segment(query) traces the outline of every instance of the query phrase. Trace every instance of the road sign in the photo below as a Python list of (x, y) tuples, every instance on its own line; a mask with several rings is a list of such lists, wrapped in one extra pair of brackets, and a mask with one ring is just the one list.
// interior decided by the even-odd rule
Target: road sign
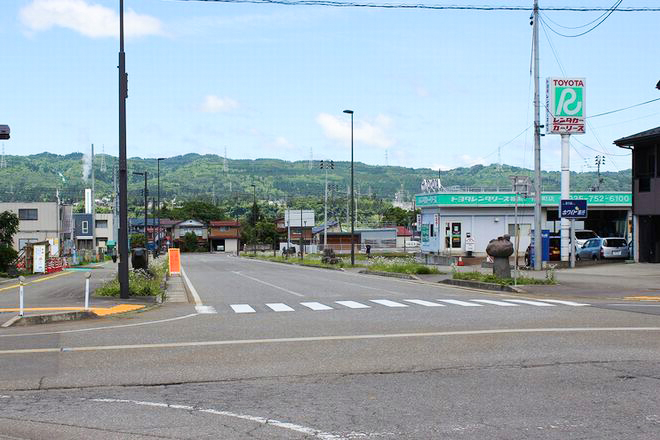
[(562, 199), (560, 205), (560, 218), (566, 218), (570, 219), (581, 218), (587, 218), (587, 200), (571, 199)]
[(546, 101), (547, 109), (546, 132), (550, 134), (585, 134), (585, 78), (548, 78), (546, 83), (547, 91)]

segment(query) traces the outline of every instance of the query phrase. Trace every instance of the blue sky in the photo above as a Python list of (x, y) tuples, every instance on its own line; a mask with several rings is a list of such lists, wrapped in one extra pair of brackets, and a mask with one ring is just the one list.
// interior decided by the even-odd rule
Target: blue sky
[[(229, 158), (279, 158), (289, 160), (319, 159), (350, 160), (350, 119), (341, 110), (355, 110), (355, 160), (367, 163), (443, 169), (498, 162), (498, 147), (504, 164), (533, 168), (531, 53), (530, 11), (496, 12), (345, 8), (160, 0), (124, 0), (127, 13), (126, 55), (129, 76), (128, 123), (128, 155), (144, 157), (170, 156), (192, 152), (224, 155), (225, 147)], [(7, 154), (88, 152), (90, 143), (109, 154), (118, 155), (117, 104), (118, 0), (3, 0), (0, 28), (2, 95), (0, 102), (0, 122), (12, 126), (12, 139), (3, 143)], [(658, 98), (660, 17), (659, 12), (619, 13), (582, 38), (561, 38), (546, 27), (541, 32), (541, 79), (550, 76), (586, 77), (588, 114), (592, 115)], [(592, 120), (585, 136), (572, 136), (571, 170), (583, 172), (598, 154), (606, 156), (605, 170), (629, 169), (631, 157), (611, 144), (615, 139), (660, 125), (660, 101)], [(558, 26), (580, 26), (598, 17), (601, 13), (545, 12), (549, 25), (562, 32), (575, 32)], [(547, 135), (542, 140), (542, 167), (551, 170), (560, 169), (559, 136)], [(540, 0), (541, 6), (610, 6), (615, 0)], [(428, 4), (532, 5), (532, 0), (436, 1)], [(659, 6), (652, 0), (625, 0), (621, 6)]]

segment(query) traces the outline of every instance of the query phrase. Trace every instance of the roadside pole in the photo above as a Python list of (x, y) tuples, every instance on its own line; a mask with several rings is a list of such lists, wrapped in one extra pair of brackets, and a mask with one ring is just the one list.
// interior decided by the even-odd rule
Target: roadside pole
[(89, 310), (89, 302), (90, 286), (90, 282), (91, 274), (92, 273), (88, 272), (85, 275), (85, 301), (84, 310), (87, 311)]
[[(570, 199), (570, 134), (562, 134), (561, 135), (561, 199), (564, 200)], [(569, 242), (571, 221), (567, 218), (563, 217), (560, 220), (560, 257), (562, 262), (569, 262), (570, 246)]]
[(24, 287), (25, 277), (20, 275), (19, 280), (19, 316), (24, 316)]
[(570, 266), (571, 268), (575, 268), (576, 262), (576, 253), (575, 230), (575, 219), (571, 219), (570, 222), (570, 230), (571, 234), (570, 245), (570, 256), (571, 254), (570, 261)]

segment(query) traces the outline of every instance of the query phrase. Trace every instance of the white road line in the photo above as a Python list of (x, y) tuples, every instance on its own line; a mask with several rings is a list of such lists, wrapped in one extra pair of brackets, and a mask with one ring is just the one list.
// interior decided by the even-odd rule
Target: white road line
[(548, 299), (544, 299), (541, 301), (555, 303), (564, 305), (573, 306), (588, 306), (591, 304), (573, 302), (573, 301), (558, 300)]
[(312, 310), (316, 311), (329, 310), (333, 310), (333, 308), (318, 302), (301, 302), (300, 304)]
[(516, 304), (514, 304), (501, 301), (492, 300), (474, 299), (473, 299), (469, 301), (473, 301), (481, 303), (490, 304), (500, 306), (519, 306)]
[[(139, 349), (165, 349), (199, 347), (260, 344), (275, 343), (310, 342), (357, 340), (392, 339), (423, 337), (479, 336), (485, 335), (504, 334), (562, 333), (622, 332), (660, 332), (660, 327), (569, 327), (567, 328), (533, 328), (474, 330), (419, 333), (380, 334), (345, 335), (341, 336), (323, 336), (262, 339), (179, 342), (166, 343), (123, 345), (67, 347), (66, 353)], [(62, 347), (54, 347), (50, 348), (35, 348), (0, 350), (0, 355), (19, 354), (52, 353), (62, 353)]]
[(394, 301), (382, 299), (383, 300), (369, 300), (369, 301), (382, 305), (389, 307), (408, 307), (407, 305), (399, 303)]
[[(258, 423), (264, 425), (268, 425), (293, 431), (318, 438), (322, 440), (342, 440), (346, 438), (344, 437), (312, 428), (287, 422), (280, 421), (273, 419), (218, 410), (201, 408), (185, 405), (173, 405), (165, 403), (118, 399), (89, 399), (89, 401), (103, 403), (125, 403), (137, 405), (171, 409), (177, 409), (192, 412), (197, 412), (222, 416), (240, 419)], [(360, 436), (368, 437), (367, 433)]]
[(242, 277), (247, 278), (254, 281), (268, 286), (285, 292), (299, 297), (303, 297), (306, 296), (300, 293), (296, 292), (295, 292), (285, 288), (283, 288), (256, 278), (243, 274), (237, 271), (232, 271), (232, 273)]
[(528, 305), (537, 306), (549, 306), (554, 307), (554, 305), (538, 301), (525, 300), (513, 299), (507, 299), (504, 301)]
[(202, 305), (198, 305), (194, 307), (196, 308), (197, 313), (202, 314), (217, 314), (217, 313), (216, 309), (212, 306)]
[(446, 307), (442, 304), (423, 300), (415, 299), (404, 299), (405, 302), (409, 302), (415, 304), (424, 306), (429, 307)]
[(247, 304), (233, 304), (229, 306), (233, 309), (234, 313), (254, 313), (256, 312), (254, 308)]
[(457, 305), (467, 307), (481, 307), (484, 305), (465, 301), (450, 299), (439, 299), (436, 301), (439, 301), (454, 305)]
[(335, 303), (342, 305), (349, 308), (356, 309), (367, 308), (371, 308), (371, 306), (354, 301), (335, 301)]
[(272, 310), (276, 312), (286, 312), (293, 311), (295, 310), (291, 307), (283, 303), (266, 303), (266, 306), (270, 308)]
[(190, 281), (185, 272), (183, 268), (183, 266), (180, 267), (181, 271), (181, 275), (184, 281), (188, 287), (193, 298), (195, 305), (203, 305), (202, 301), (200, 297), (192, 283)]

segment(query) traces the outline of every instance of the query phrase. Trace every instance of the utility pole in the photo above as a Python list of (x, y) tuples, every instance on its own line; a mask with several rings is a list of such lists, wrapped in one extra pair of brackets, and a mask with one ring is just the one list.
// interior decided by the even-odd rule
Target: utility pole
[(91, 198), (92, 226), (92, 248), (94, 255), (94, 259), (96, 262), (98, 251), (97, 253), (96, 238), (96, 220), (95, 213), (96, 215), (95, 198), (95, 181), (94, 158), (94, 146), (95, 145), (91, 144), (91, 193)]
[(534, 270), (542, 270), (542, 253), (541, 230), (542, 226), (541, 195), (542, 188), (541, 179), (541, 175), (540, 114), (539, 53), (539, 34), (538, 30), (539, 12), (538, 0), (534, 0), (533, 15), (532, 23), (533, 27), (534, 78), (534, 159), (535, 171), (534, 188), (535, 194), (534, 217)]
[(128, 87), (125, 63), (124, 40), (124, 0), (120, 0), (120, 40), (119, 63), (118, 67), (119, 73), (119, 161), (120, 225), (118, 246), (120, 254), (119, 271), (120, 298), (126, 299), (130, 296), (128, 272), (128, 248), (127, 187), (127, 162), (126, 139), (126, 101), (128, 94)]
[(328, 168), (334, 169), (334, 163), (331, 159), (330, 161), (326, 160), (325, 163), (322, 159), (320, 162), (320, 168), (325, 170), (325, 182), (324, 205), (324, 244), (323, 246), (324, 252), (327, 247), (327, 230), (328, 226), (327, 221), (327, 215), (328, 193)]

